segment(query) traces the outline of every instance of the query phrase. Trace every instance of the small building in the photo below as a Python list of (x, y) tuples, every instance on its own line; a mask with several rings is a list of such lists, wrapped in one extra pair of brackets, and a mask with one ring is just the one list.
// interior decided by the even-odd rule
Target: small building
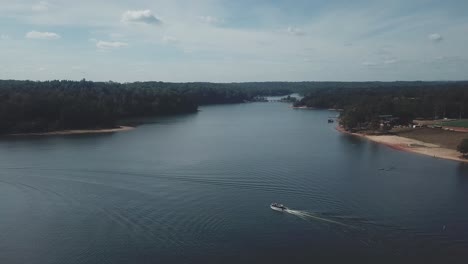
[(398, 119), (399, 121), (399, 117), (393, 117), (393, 115), (379, 115), (380, 128), (384, 130), (390, 130), (393, 126)]

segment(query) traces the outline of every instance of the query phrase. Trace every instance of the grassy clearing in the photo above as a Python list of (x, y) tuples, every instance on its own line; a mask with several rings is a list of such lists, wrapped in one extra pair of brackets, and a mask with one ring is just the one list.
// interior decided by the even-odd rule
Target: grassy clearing
[(457, 146), (463, 139), (468, 138), (468, 133), (457, 132), (451, 131), (446, 131), (442, 129), (422, 128), (418, 128), (414, 129), (408, 129), (400, 131), (395, 131), (396, 135), (413, 139), (428, 143), (436, 144), (446, 148), (452, 149), (456, 149)]
[(454, 120), (456, 121), (452, 121), (444, 122), (440, 123), (441, 126), (445, 126), (456, 127), (468, 128), (468, 120)]

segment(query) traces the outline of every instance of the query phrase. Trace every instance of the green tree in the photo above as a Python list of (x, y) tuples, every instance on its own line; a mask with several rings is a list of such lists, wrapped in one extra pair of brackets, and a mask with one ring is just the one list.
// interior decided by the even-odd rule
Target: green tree
[(468, 137), (467, 139), (463, 139), (457, 147), (457, 150), (461, 153), (462, 153), (465, 158), (468, 154)]

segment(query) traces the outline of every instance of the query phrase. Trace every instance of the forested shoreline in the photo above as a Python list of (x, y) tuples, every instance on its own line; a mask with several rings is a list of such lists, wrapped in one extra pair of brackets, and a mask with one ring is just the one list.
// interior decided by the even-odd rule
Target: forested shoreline
[(89, 129), (112, 128), (118, 126), (120, 120), (129, 118), (197, 112), (199, 105), (239, 103), (251, 101), (260, 96), (282, 96), (294, 93), (306, 95), (296, 106), (343, 109), (342, 119), (346, 128), (351, 128), (361, 123), (375, 122), (377, 115), (388, 114), (399, 116), (401, 123), (413, 118), (450, 117), (467, 117), (468, 101), (468, 82), (257, 82), (235, 83), (183, 83), (149, 82), (118, 83), (110, 81), (106, 82), (56, 80), (52, 81), (34, 81), (0, 80), (0, 134), (44, 132), (73, 129)]
[(29, 133), (41, 133), (61, 130), (82, 129), (95, 129), (114, 128), (120, 125), (120, 120), (125, 119), (196, 112), (199, 105), (241, 103), (251, 101), (257, 96), (276, 95), (280, 96), (290, 94), (291, 90), (278, 85), (263, 83), (190, 83), (142, 82), (125, 83), (88, 81), (84, 79), (80, 81), (57, 80), (51, 81), (36, 81), (0, 80), (0, 134)]
[(196, 112), (199, 104), (222, 103), (239, 103), (249, 98), (247, 94), (230, 89), (220, 89), (204, 85), (172, 84), (152, 82), (144, 83), (127, 83), (79, 81), (48, 81), (42, 82), (5, 80), (0, 82), (0, 134), (44, 132), (72, 129), (95, 129), (116, 127), (121, 119), (127, 118)]
[(327, 109), (327, 108), (342, 109), (340, 120), (345, 129), (378, 129), (381, 124), (382, 116), (391, 117), (392, 122), (396, 125), (407, 125), (415, 119), (468, 118), (468, 81), (460, 81), (458, 82), (407, 82), (385, 83), (379, 86), (372, 86), (370, 82), (366, 87), (345, 88), (347, 87), (324, 88), (316, 89), (307, 93), (303, 99), (295, 104), (295, 106), (303, 106)]

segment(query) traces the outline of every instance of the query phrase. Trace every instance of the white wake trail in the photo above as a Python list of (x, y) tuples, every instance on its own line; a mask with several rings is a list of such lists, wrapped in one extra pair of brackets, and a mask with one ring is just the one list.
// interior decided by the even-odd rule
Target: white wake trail
[(317, 220), (329, 223), (343, 226), (353, 228), (356, 228), (352, 226), (344, 223), (343, 223), (329, 219), (323, 218), (306, 211), (295, 210), (289, 209), (287, 209), (283, 211), (297, 216), (305, 220)]

